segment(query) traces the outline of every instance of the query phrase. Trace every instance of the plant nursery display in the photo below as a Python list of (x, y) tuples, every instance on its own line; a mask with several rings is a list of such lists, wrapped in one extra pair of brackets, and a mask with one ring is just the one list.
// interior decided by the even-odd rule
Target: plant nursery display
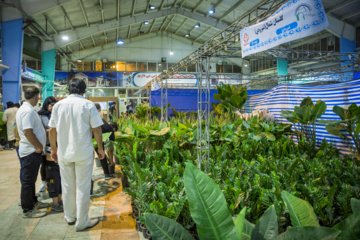
[[(359, 210), (360, 188), (360, 165), (357, 159), (357, 145), (352, 143), (355, 152), (351, 155), (342, 155), (337, 148), (324, 140), (316, 147), (314, 142), (317, 121), (327, 108), (322, 100), (314, 104), (310, 98), (305, 98), (298, 108), (281, 113), (296, 126), (293, 132), (291, 124), (270, 122), (260, 116), (253, 116), (246, 120), (238, 117), (232, 112), (246, 103), (242, 99), (247, 97), (244, 93), (240, 99), (231, 104), (231, 97), (221, 97), (221, 104), (230, 111), (222, 114), (212, 114), (210, 121), (210, 157), (206, 174), (195, 167), (197, 159), (197, 125), (196, 114), (173, 111), (175, 116), (161, 123), (155, 113), (150, 121), (146, 115), (147, 109), (142, 109), (143, 116), (118, 120), (119, 129), (114, 144), (120, 163), (124, 180), (125, 190), (132, 198), (133, 215), (139, 227), (148, 238), (151, 234), (154, 239), (356, 239), (360, 234), (360, 214)], [(358, 128), (359, 113), (346, 113), (341, 121), (326, 124), (340, 131), (346, 130), (357, 142), (359, 133)], [(292, 139), (297, 136), (297, 143)], [(331, 128), (326, 127), (331, 134)], [(227, 95), (232, 95), (230, 90)]]

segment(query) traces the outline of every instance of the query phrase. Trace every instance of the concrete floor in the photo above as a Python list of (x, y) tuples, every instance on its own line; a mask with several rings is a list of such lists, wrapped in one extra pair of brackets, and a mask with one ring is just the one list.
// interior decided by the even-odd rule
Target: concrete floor
[[(63, 213), (54, 213), (47, 209), (48, 214), (42, 218), (26, 219), (22, 218), (22, 210), (18, 203), (20, 196), (20, 186), (19, 171), (20, 165), (15, 151), (5, 150), (0, 152), (0, 240), (4, 239), (9, 240), (15, 239), (18, 240), (27, 239), (42, 240), (69, 239), (86, 240), (90, 239), (94, 240), (127, 239), (142, 239), (135, 229), (135, 222), (131, 215), (130, 197), (122, 191), (121, 180), (117, 175), (109, 181), (105, 181), (102, 173), (102, 169), (95, 166), (93, 174), (94, 186), (94, 193), (91, 198), (89, 218), (99, 218), (101, 221), (97, 226), (89, 230), (81, 232), (75, 232), (74, 226), (69, 226), (65, 221)], [(52, 202), (47, 193), (42, 193), (40, 200), (46, 202)], [(41, 183), (40, 174), (36, 185), (38, 190)]]

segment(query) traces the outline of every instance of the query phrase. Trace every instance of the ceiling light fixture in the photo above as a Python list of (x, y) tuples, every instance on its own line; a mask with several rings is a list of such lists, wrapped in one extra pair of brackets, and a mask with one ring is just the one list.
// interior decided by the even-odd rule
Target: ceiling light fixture
[(155, 8), (155, 6), (153, 5), (149, 5), (149, 9), (154, 10)]
[(144, 24), (147, 25), (150, 23), (148, 21), (144, 21)]
[(199, 28), (200, 27), (200, 23), (197, 23), (195, 26), (195, 28)]
[(82, 60), (80, 59), (78, 59), (77, 62), (82, 62)]
[(215, 9), (213, 8), (212, 7), (209, 11), (209, 13), (210, 15), (215, 13)]
[(118, 39), (120, 40), (117, 40), (117, 44), (120, 45), (124, 44), (124, 41), (122, 39)]
[(170, 52), (170, 55), (173, 55), (174, 53), (172, 49)]
[(66, 41), (70, 39), (69, 38), (67, 35), (63, 35), (62, 38), (65, 42)]
[(186, 37), (190, 37), (190, 34), (188, 33), (184, 36)]

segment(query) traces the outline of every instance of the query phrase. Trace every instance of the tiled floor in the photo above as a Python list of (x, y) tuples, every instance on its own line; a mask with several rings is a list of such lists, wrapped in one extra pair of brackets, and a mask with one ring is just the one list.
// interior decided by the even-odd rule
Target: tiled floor
[[(22, 218), (22, 209), (17, 204), (19, 200), (20, 192), (19, 167), (19, 161), (15, 151), (0, 151), (0, 240), (25, 239), (41, 240), (70, 239), (85, 240), (138, 239), (143, 237), (138, 235), (135, 228), (135, 222), (131, 215), (130, 197), (122, 191), (121, 179), (116, 177), (108, 181), (104, 180), (101, 168), (94, 167), (93, 178), (95, 180), (94, 189), (94, 193), (91, 197), (91, 201), (89, 214), (90, 218), (98, 218), (101, 220), (99, 224), (90, 230), (81, 232), (76, 232), (74, 226), (70, 226), (65, 222), (63, 213), (54, 213), (47, 209), (49, 213), (45, 217), (37, 219), (26, 219)], [(51, 202), (46, 193), (40, 195), (44, 202)], [(40, 179), (37, 182), (37, 188), (41, 184)]]

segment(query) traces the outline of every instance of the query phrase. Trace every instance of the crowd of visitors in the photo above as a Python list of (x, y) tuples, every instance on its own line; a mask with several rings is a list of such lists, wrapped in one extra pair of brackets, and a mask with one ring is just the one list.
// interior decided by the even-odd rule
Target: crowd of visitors
[[(69, 96), (59, 102), (53, 97), (49, 97), (44, 100), (41, 109), (37, 110), (40, 91), (34, 86), (26, 88), (24, 92), (25, 98), (22, 105), (9, 102), (3, 116), (3, 121), (7, 123), (7, 133), (9, 148), (17, 151), (20, 163), (21, 198), (19, 204), (22, 208), (24, 218), (34, 218), (46, 216), (46, 212), (38, 209), (51, 207), (51, 211), (64, 212), (66, 222), (70, 225), (75, 225), (75, 231), (81, 231), (94, 226), (98, 223), (98, 219), (91, 220), (88, 216), (90, 201), (90, 193), (92, 173), (94, 161), (94, 149), (92, 139), (95, 138), (97, 144), (96, 153), (104, 171), (105, 179), (111, 179), (109, 168), (114, 167), (115, 161), (114, 149), (110, 147), (106, 156), (102, 139), (102, 133), (111, 133), (110, 140), (115, 140), (114, 131), (118, 130), (116, 123), (107, 123), (101, 116), (101, 106), (83, 98), (87, 86), (82, 79), (72, 79), (69, 83)], [(36, 193), (35, 184), (40, 170), (42, 183), (39, 192), (47, 190), (52, 201), (52, 205), (39, 201)], [(131, 104), (127, 111), (132, 111)]]

